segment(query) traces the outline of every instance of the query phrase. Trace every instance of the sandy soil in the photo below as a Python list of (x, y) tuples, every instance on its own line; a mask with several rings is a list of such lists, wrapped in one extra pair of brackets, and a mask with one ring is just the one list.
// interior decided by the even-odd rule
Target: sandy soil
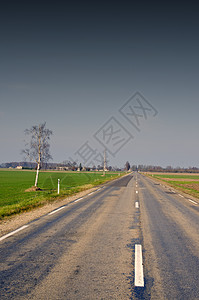
[(199, 176), (199, 173), (177, 173), (163, 172), (142, 172), (145, 173), (151, 175), (149, 174), (160, 175), (188, 175), (195, 176)]
[(199, 179), (195, 179), (191, 178), (193, 179), (189, 178), (160, 178), (160, 179), (168, 181), (179, 181), (180, 182), (181, 181), (186, 182), (184, 181), (189, 182), (190, 181), (199, 182)]

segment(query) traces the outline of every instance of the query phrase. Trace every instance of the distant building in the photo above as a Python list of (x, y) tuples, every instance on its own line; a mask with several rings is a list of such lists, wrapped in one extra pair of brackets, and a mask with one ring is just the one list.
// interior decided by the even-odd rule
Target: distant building
[(56, 170), (63, 171), (68, 171), (69, 169), (69, 167), (65, 166), (60, 166), (56, 167)]

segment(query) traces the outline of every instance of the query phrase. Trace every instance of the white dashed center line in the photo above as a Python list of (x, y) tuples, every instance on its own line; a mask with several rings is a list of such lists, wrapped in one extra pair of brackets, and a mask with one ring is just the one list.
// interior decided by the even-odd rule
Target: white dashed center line
[(135, 286), (138, 287), (144, 287), (144, 275), (143, 268), (142, 251), (142, 246), (138, 244), (136, 244), (135, 247)]

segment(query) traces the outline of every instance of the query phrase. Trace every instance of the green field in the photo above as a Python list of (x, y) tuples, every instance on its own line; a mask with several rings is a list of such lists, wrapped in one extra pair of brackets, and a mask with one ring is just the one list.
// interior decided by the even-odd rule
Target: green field
[[(33, 186), (35, 178), (35, 171), (28, 171), (24, 170), (20, 171), (16, 170), (0, 170), (0, 220), (8, 216), (29, 210), (35, 207), (44, 205), (45, 203), (50, 202), (67, 197), (68, 196), (102, 183), (112, 179), (118, 177), (118, 173), (108, 172), (103, 177), (101, 172), (92, 173), (88, 172), (75, 173), (63, 172), (50, 172), (40, 171), (38, 185), (41, 191), (27, 192), (25, 190)], [(58, 179), (60, 179), (60, 193), (58, 196), (57, 191)]]
[(193, 196), (197, 198), (199, 198), (199, 176), (197, 173), (196, 175), (192, 174), (155, 174), (157, 173), (149, 174), (149, 173), (146, 175), (152, 176), (152, 177), (163, 181), (173, 187), (181, 191)]

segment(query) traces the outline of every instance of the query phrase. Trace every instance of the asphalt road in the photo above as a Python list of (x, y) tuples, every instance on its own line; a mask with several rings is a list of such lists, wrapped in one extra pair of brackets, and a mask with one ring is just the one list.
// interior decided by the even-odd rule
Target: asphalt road
[[(199, 205), (195, 204), (140, 174), (134, 173), (106, 185), (102, 188), (30, 223), (10, 235), (0, 239), (0, 299), (156, 299), (199, 299), (199, 282), (198, 278), (199, 262)], [(136, 245), (142, 245), (144, 280), (144, 287), (135, 286), (136, 272), (135, 267)]]

